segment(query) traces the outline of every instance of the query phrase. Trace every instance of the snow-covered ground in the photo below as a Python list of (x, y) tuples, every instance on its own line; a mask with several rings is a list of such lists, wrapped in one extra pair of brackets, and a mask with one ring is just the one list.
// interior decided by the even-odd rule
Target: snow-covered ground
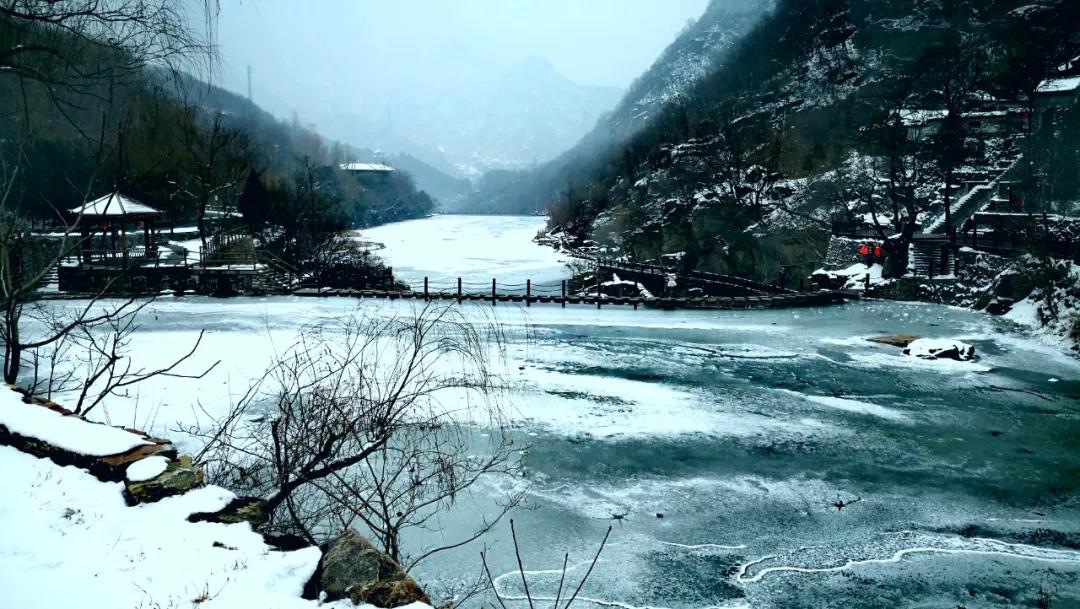
[[(235, 496), (217, 487), (207, 487), (154, 504), (126, 507), (120, 483), (103, 483), (80, 470), (23, 454), (10, 447), (0, 447), (0, 467), (10, 493), (0, 505), (0, 606), (13, 609), (125, 609), (177, 607), (226, 608), (252, 607), (285, 609), (315, 607), (317, 603), (299, 598), (318, 563), (321, 553), (315, 548), (291, 552), (272, 551), (247, 524), (188, 523), (185, 519), (190, 513), (220, 510)], [(348, 601), (336, 606), (353, 606)]]

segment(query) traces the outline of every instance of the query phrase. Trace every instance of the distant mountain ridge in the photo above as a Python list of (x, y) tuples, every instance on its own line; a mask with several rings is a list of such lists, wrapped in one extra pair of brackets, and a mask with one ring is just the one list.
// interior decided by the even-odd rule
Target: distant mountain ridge
[(461, 206), (461, 210), (479, 213), (541, 213), (597, 162), (648, 123), (662, 108), (679, 99), (702, 77), (710, 72), (754, 25), (771, 5), (771, 0), (712, 0), (701, 17), (686, 27), (643, 75), (636, 80), (612, 111), (601, 117), (587, 134), (557, 157), (536, 168), (520, 171), (491, 171), (483, 177)]
[(483, 65), (473, 66), (443, 83), (428, 83), (429, 91), (410, 91), (409, 97), (387, 97), (377, 92), (368, 98), (355, 100), (346, 105), (305, 111), (305, 119), (314, 122), (321, 130), (356, 147), (383, 150), (387, 155), (405, 154), (452, 178), (475, 177), (488, 170), (523, 168), (551, 159), (571, 146), (594, 126), (600, 117), (614, 108), (623, 93), (619, 88), (576, 83), (562, 75), (544, 58), (528, 57), (503, 70)]

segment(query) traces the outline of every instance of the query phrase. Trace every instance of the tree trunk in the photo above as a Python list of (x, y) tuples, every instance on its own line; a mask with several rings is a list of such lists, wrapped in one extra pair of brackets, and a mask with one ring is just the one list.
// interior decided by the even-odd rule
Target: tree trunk
[(5, 312), (5, 323), (7, 331), (7, 338), (4, 355), (4, 381), (9, 384), (15, 384), (21, 369), (21, 357), (22, 351), (19, 324), (19, 317), (18, 304), (12, 303)]

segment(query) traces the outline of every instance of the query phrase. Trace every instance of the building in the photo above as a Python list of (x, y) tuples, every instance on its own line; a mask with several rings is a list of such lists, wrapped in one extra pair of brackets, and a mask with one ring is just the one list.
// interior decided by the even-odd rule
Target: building
[(1080, 108), (1080, 75), (1047, 79), (1040, 84), (1035, 93), (1036, 127), (1046, 124), (1051, 124), (1060, 116), (1075, 109)]

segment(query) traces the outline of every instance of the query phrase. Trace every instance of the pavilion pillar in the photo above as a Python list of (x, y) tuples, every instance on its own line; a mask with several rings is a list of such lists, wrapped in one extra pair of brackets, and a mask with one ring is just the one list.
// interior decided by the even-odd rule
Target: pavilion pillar
[(80, 258), (83, 262), (88, 263), (91, 261), (90, 249), (92, 245), (91, 238), (91, 232), (84, 224), (80, 229), (81, 241), (79, 246), (80, 254)]
[(120, 246), (122, 254), (122, 258), (126, 264), (128, 260), (128, 248), (126, 228), (126, 223), (123, 219), (120, 222)]

